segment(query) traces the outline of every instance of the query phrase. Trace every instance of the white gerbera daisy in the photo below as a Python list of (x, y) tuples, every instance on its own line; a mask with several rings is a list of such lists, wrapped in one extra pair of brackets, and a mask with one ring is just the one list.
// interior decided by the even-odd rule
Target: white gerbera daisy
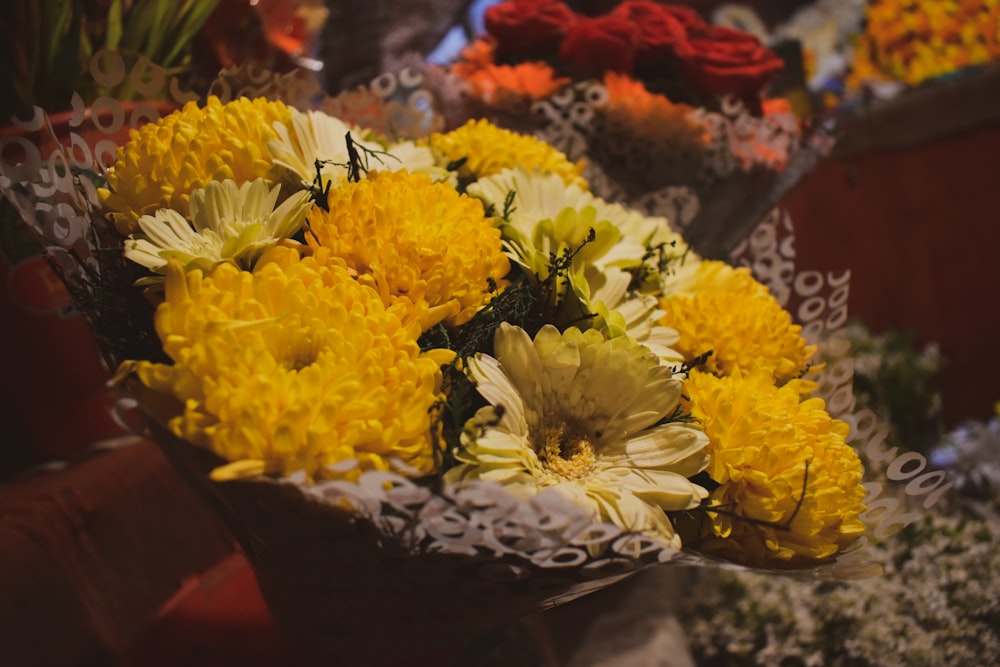
[[(647, 218), (636, 212), (598, 198), (575, 185), (568, 185), (556, 174), (531, 172), (517, 166), (469, 185), (469, 192), (493, 206), (497, 215), (503, 215), (509, 192), (515, 193), (503, 225), (509, 257), (543, 281), (548, 276), (552, 256), (575, 252), (572, 266), (552, 293), (553, 305), (560, 304), (563, 323), (576, 322), (585, 317), (591, 317), (591, 325), (610, 337), (626, 335), (650, 348), (666, 361), (675, 362), (682, 357), (669, 347), (677, 340), (676, 331), (656, 323), (664, 315), (648, 292), (659, 292), (659, 250), (672, 254), (684, 252), (685, 245), (669, 228), (664, 218)], [(638, 290), (630, 289), (635, 274), (625, 269), (637, 269), (648, 253), (649, 259)], [(592, 229), (594, 239), (585, 243)], [(570, 287), (574, 298), (567, 298)]]
[(403, 169), (426, 174), (437, 181), (448, 177), (446, 170), (437, 167), (431, 150), (409, 141), (391, 145), (387, 148), (376, 142), (365, 139), (367, 132), (350, 126), (339, 119), (321, 111), (302, 112), (292, 109), (291, 128), (280, 122), (273, 123), (279, 138), (268, 141), (268, 148), (277, 164), (284, 166), (296, 175), (304, 188), (312, 185), (317, 177), (317, 160), (323, 188), (331, 183), (335, 188), (347, 180), (350, 157), (348, 153), (347, 134), (351, 133), (351, 139), (364, 166), (371, 170), (397, 171)]
[(545, 326), (533, 341), (524, 330), (502, 323), (495, 336), (495, 358), (481, 353), (468, 361), (468, 374), (490, 405), (481, 409), (467, 425), (456, 457), (461, 464), (445, 473), (446, 480), (483, 479), (503, 484), (515, 495), (528, 497), (549, 486), (580, 506), (592, 509), (596, 517), (627, 529), (654, 535), (679, 549), (680, 542), (665, 512), (694, 508), (708, 493), (689, 479), (707, 466), (707, 437), (695, 425), (666, 421), (677, 410), (681, 385), (650, 351), (623, 337), (607, 339), (598, 331), (571, 328), (562, 334), (553, 326)]
[[(137, 221), (142, 233), (131, 235), (125, 242), (124, 256), (158, 274), (165, 273), (168, 260), (175, 259), (187, 269), (199, 268), (206, 271), (223, 262), (234, 262), (246, 268), (266, 250), (299, 230), (311, 205), (309, 193), (304, 191), (293, 194), (275, 209), (280, 186), (270, 188), (264, 179), (256, 179), (239, 186), (232, 180), (210, 182), (205, 188), (194, 190), (190, 197), (191, 222), (173, 209), (160, 209), (153, 215), (144, 215)], [(158, 282), (161, 278), (144, 282)]]
[(668, 250), (672, 256), (680, 256), (688, 249), (680, 236), (671, 230), (665, 218), (644, 216), (640, 213), (601, 199), (575, 185), (567, 185), (557, 174), (532, 172), (519, 166), (482, 179), (468, 187), (469, 194), (479, 197), (488, 205), (493, 205), (497, 215), (503, 215), (505, 201), (510, 191), (515, 193), (512, 208), (507, 222), (521, 237), (533, 238), (541, 221), (557, 218), (567, 207), (580, 212), (592, 207), (594, 220), (611, 223), (618, 232), (617, 240), (603, 249), (601, 254), (592, 260), (600, 269), (608, 266), (633, 267), (640, 263), (647, 251), (662, 247)]

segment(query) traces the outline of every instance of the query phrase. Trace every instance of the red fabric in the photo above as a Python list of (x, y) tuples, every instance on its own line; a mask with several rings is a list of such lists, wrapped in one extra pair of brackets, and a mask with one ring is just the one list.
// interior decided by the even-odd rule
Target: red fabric
[(0, 487), (0, 623), (0, 661), (19, 666), (112, 664), (151, 623), (162, 604), (191, 576), (202, 571), (231, 550), (230, 540), (223, 534), (210, 510), (185, 487), (153, 444), (142, 442), (101, 454), (71, 466)]

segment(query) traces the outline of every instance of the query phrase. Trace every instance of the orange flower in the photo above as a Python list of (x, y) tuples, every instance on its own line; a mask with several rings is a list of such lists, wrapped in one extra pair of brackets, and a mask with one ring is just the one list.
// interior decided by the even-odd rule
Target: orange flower
[(668, 140), (682, 151), (685, 147), (696, 150), (709, 140), (707, 130), (690, 116), (693, 107), (672, 102), (665, 96), (648, 92), (642, 83), (626, 75), (609, 72), (604, 75), (603, 83), (608, 93), (606, 113), (612, 125), (626, 127), (646, 141), (657, 142)]
[(473, 96), (490, 104), (528, 102), (547, 97), (569, 83), (570, 78), (558, 76), (547, 63), (531, 61), (513, 65), (495, 65), (494, 60), (494, 46), (483, 40), (479, 40), (462, 51), (462, 60), (453, 67), (453, 72), (469, 84)]

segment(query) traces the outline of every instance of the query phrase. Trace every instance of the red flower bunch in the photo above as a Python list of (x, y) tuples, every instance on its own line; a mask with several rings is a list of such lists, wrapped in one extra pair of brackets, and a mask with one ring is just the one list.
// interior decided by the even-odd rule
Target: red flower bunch
[(485, 17), (487, 30), (494, 40), (497, 55), (501, 60), (548, 59), (558, 71), (578, 77), (599, 77), (609, 71), (629, 75), (652, 75), (655, 79), (679, 75), (690, 89), (702, 96), (732, 94), (742, 98), (750, 108), (759, 109), (761, 91), (783, 66), (781, 59), (750, 34), (724, 27), (710, 26), (691, 8), (646, 0), (626, 0), (604, 16), (590, 17), (578, 15), (559, 0), (510, 0), (488, 8)]
[(487, 8), (484, 16), (486, 31), (496, 39), (498, 57), (506, 59), (519, 59), (546, 58), (557, 53), (564, 36), (578, 18), (575, 12), (558, 0), (510, 0)]

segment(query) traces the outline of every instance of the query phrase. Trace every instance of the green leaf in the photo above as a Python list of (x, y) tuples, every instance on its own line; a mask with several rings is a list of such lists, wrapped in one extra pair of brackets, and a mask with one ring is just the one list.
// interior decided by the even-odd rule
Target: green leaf
[(122, 0), (112, 0), (108, 13), (107, 20), (107, 29), (105, 42), (103, 48), (114, 50), (118, 49), (123, 33), (123, 13)]

